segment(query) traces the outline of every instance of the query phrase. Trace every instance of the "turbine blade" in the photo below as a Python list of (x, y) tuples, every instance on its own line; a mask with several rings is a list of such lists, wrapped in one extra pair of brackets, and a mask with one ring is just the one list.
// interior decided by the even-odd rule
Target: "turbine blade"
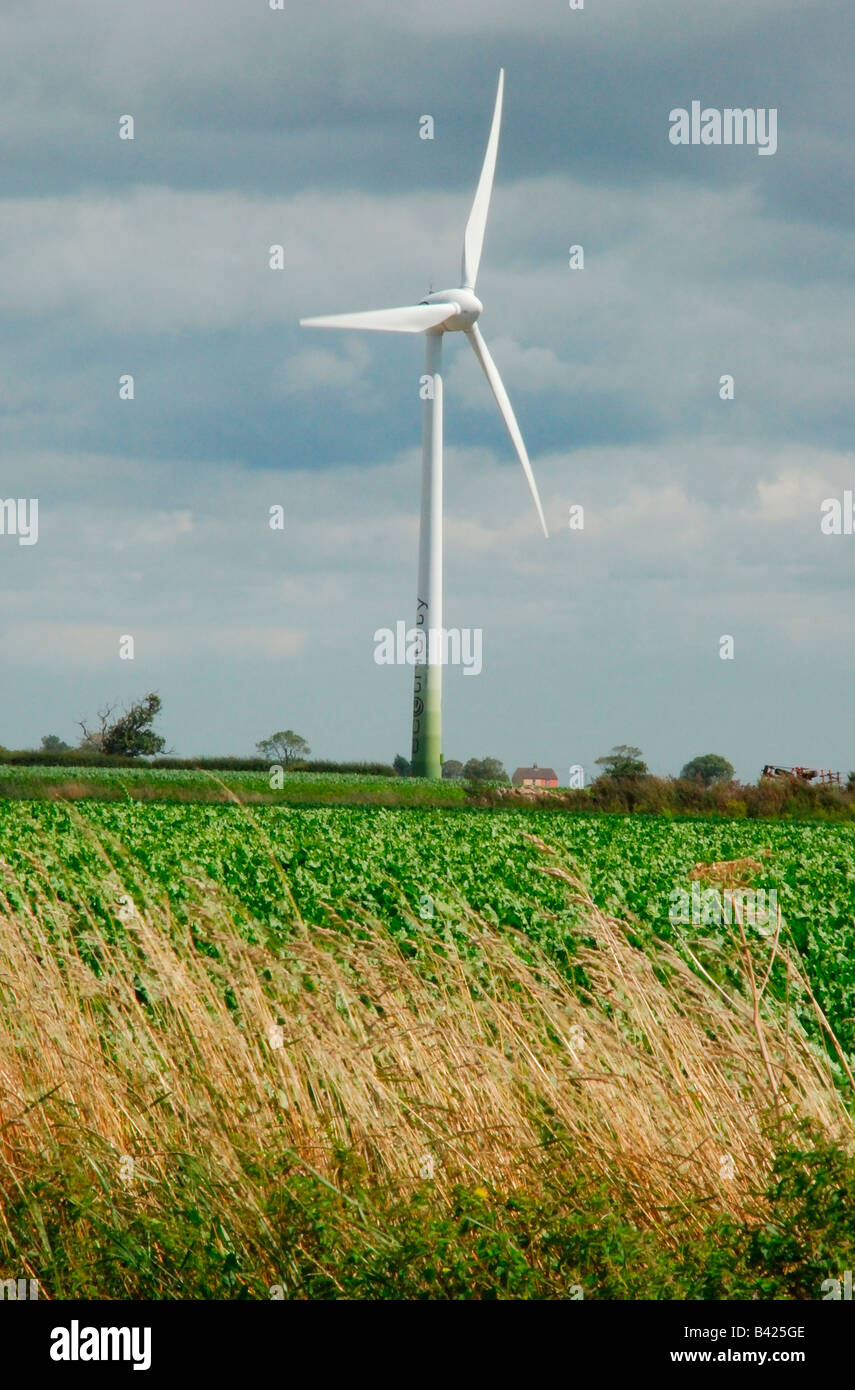
[(473, 204), (465, 231), (462, 264), (462, 287), (474, 290), (480, 262), (494, 178), (502, 113), (504, 78), (504, 69), (501, 68), (492, 123), (483, 165)]
[(459, 306), (452, 302), (424, 304), (379, 310), (301, 319), (301, 326), (332, 328), (341, 328), (414, 333), (423, 332), (440, 324), (459, 311)]
[(466, 332), (468, 337), (492, 390), (526, 477), (544, 534), (548, 538), (548, 532), (535, 480), (524, 442), (515, 416), (499, 373), (476, 323)]

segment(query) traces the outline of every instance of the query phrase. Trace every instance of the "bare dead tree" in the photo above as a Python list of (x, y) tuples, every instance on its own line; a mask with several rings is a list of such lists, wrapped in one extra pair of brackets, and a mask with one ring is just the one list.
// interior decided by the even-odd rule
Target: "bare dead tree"
[(83, 719), (77, 722), (82, 731), (82, 736), (79, 747), (89, 751), (99, 752), (103, 750), (104, 741), (111, 717), (115, 709), (115, 705), (107, 705), (97, 713), (98, 725), (97, 729), (90, 729)]

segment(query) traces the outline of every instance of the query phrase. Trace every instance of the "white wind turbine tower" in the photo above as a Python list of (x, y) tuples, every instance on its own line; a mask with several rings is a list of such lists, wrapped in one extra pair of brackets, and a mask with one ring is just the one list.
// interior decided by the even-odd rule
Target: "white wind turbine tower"
[(441, 705), (443, 638), (442, 633), (442, 505), (443, 387), (441, 373), (442, 337), (447, 332), (464, 332), (488, 380), (525, 475), (545, 537), (548, 532), (528, 454), (505, 388), (477, 324), (483, 305), (474, 293), (481, 255), (495, 171), (502, 112), (504, 73), (501, 69), (493, 118), (482, 170), (465, 233), (460, 287), (432, 293), (413, 306), (302, 319), (302, 326), (424, 333), (426, 338), (426, 373), (433, 387), (424, 403), (417, 625), (428, 638), (417, 651), (414, 688), (412, 766), (413, 774), (438, 779), (441, 775)]

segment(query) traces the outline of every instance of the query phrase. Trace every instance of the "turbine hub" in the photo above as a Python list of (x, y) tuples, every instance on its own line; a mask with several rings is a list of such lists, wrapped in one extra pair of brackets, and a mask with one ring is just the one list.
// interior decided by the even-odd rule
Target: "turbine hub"
[(440, 325), (436, 331), (465, 331), (471, 328), (477, 320), (483, 309), (483, 305), (471, 289), (455, 288), (429, 294), (420, 303), (428, 304), (452, 301), (460, 306), (460, 313), (454, 315)]

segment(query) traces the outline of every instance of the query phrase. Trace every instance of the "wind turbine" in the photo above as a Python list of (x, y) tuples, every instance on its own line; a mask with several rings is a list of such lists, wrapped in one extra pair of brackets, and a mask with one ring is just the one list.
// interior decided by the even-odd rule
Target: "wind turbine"
[(414, 306), (301, 319), (301, 326), (371, 330), (426, 334), (426, 386), (424, 407), (417, 624), (422, 634), (422, 645), (416, 649), (413, 716), (412, 774), (432, 778), (441, 778), (441, 707), (443, 636), (442, 631), (442, 508), (443, 386), (441, 372), (442, 339), (444, 333), (463, 332), (469, 340), (493, 393), (525, 475), (543, 531), (548, 538), (545, 519), (524, 441), (500, 376), (476, 322), (484, 308), (475, 291), (495, 171), (503, 104), (504, 70), (500, 71), (493, 117), (484, 162), (464, 236), (460, 287), (431, 293)]

